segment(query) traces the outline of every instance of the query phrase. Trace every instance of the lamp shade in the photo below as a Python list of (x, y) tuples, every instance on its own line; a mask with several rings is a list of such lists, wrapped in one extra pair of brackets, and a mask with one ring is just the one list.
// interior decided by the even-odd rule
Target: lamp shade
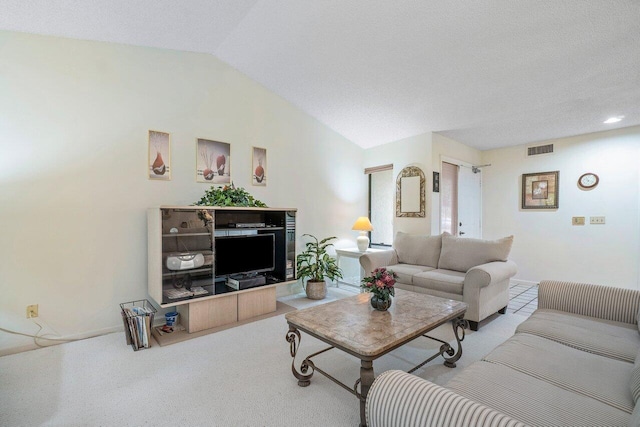
[(372, 231), (373, 227), (368, 217), (359, 217), (354, 224), (352, 228), (352, 230), (363, 231)]

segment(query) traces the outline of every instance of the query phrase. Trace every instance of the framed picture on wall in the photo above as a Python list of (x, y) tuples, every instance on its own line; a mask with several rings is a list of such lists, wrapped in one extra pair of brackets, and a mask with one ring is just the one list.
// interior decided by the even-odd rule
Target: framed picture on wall
[(152, 180), (171, 180), (171, 173), (170, 142), (170, 134), (164, 132), (149, 130), (148, 133), (148, 169), (147, 167), (148, 178)]
[(222, 142), (198, 138), (197, 141), (196, 154), (196, 181), (201, 182), (224, 185), (231, 183), (230, 168), (231, 164), (230, 153), (230, 144)]
[(252, 184), (258, 186), (266, 186), (267, 178), (267, 161), (266, 150), (265, 148), (253, 147), (252, 150)]
[(440, 173), (435, 171), (433, 173), (433, 180), (432, 187), (433, 187), (432, 191), (438, 193), (439, 193), (440, 189)]
[(553, 171), (551, 172), (531, 173), (522, 175), (522, 209), (557, 209), (559, 205), (559, 171)]

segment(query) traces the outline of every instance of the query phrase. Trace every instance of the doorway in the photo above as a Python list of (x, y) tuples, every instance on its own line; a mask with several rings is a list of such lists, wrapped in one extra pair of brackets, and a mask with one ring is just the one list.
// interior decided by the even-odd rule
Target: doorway
[(481, 223), (481, 170), (467, 163), (451, 159), (442, 160), (441, 166), (440, 189), (440, 232), (448, 232), (455, 236), (471, 238), (482, 238)]

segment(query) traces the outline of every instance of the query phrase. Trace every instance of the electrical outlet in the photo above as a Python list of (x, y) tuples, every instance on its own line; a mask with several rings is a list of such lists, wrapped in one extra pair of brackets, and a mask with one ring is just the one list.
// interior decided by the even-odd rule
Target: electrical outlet
[(572, 217), (572, 225), (585, 225), (585, 217)]
[(33, 304), (35, 305), (28, 305), (27, 308), (27, 318), (33, 318), (38, 317), (38, 304)]
[(590, 224), (596, 224), (600, 225), (601, 224), (605, 224), (605, 216), (594, 216), (590, 217)]

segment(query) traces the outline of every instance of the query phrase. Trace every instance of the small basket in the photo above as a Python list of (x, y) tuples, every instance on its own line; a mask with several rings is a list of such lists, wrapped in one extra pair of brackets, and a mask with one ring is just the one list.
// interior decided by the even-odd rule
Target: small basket
[(124, 327), (125, 331), (126, 343), (131, 345), (135, 352), (142, 348), (147, 348), (151, 347), (151, 330), (156, 310), (148, 300), (138, 300), (120, 304)]

